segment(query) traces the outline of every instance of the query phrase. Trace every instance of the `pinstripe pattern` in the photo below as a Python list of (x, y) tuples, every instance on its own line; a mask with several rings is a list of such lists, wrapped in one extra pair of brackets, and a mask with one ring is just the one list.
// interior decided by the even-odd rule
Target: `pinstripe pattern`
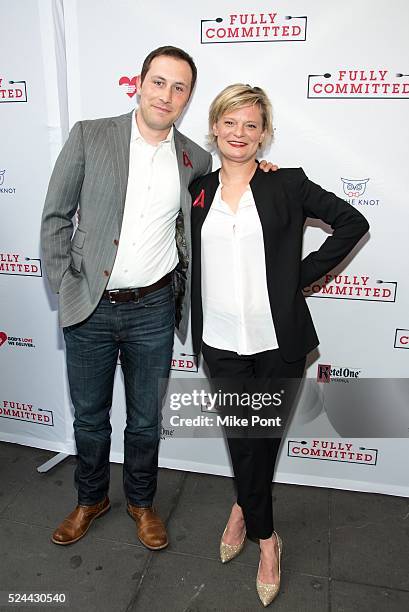
[[(117, 247), (113, 241), (119, 240), (127, 188), (132, 112), (121, 116), (80, 122), (75, 124), (56, 162), (50, 181), (42, 217), (41, 240), (44, 265), (52, 290), (59, 295), (59, 317), (61, 326), (73, 325), (80, 322), (89, 316), (97, 305), (107, 284), (116, 257)], [(190, 196), (187, 185), (196, 177), (211, 171), (211, 156), (192, 141), (181, 134), (175, 128), (174, 132), (180, 179), (181, 206), (184, 222), (184, 234), (178, 235), (178, 249), (188, 265), (179, 330), (183, 338), (186, 334), (190, 299), (190, 273), (191, 257), (190, 234)], [(79, 207), (80, 222), (74, 236), (72, 219)], [(187, 154), (194, 168), (183, 165), (183, 151)]]

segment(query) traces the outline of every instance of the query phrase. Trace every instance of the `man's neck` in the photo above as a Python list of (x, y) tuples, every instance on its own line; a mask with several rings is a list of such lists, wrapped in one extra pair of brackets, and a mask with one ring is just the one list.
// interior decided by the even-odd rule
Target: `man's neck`
[(161, 141), (165, 140), (169, 133), (171, 128), (164, 130), (160, 131), (149, 128), (143, 120), (142, 116), (136, 111), (135, 114), (135, 118), (139, 131), (141, 135), (145, 141), (152, 145), (158, 145)]

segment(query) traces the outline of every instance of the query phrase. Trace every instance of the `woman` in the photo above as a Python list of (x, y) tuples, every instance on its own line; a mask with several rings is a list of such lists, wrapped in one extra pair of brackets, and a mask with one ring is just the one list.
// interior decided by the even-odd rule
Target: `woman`
[[(257, 151), (272, 135), (271, 105), (264, 91), (257, 87), (235, 84), (224, 89), (213, 101), (209, 114), (210, 139), (217, 147), (221, 162), (221, 169), (198, 179), (191, 186), (192, 204), (192, 332), (194, 353), (202, 352), (212, 378), (235, 380), (239, 386), (261, 378), (273, 380), (279, 378), (298, 379), (302, 378), (307, 353), (317, 346), (318, 339), (301, 289), (326, 274), (342, 261), (368, 229), (368, 223), (358, 211), (344, 201), (308, 180), (302, 169), (283, 169), (273, 173), (265, 173), (260, 170), (256, 158)], [(241, 552), (247, 535), (260, 540), (260, 560), (256, 583), (259, 597), (266, 607), (279, 592), (282, 543), (274, 528), (272, 509), (271, 484), (280, 441), (276, 436), (257, 438), (248, 433), (247, 437), (227, 437), (237, 490), (237, 501), (233, 506), (220, 545), (221, 561), (229, 561)], [(303, 229), (307, 217), (319, 218), (333, 227), (333, 233), (318, 250), (301, 260)]]

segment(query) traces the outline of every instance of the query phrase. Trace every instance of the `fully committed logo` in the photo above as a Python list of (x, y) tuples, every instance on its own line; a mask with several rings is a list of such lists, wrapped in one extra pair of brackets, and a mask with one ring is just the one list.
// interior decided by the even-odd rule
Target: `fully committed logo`
[(0, 171), (0, 194), (13, 194), (17, 193), (15, 187), (5, 186), (5, 180), (6, 170), (4, 169)]
[(0, 274), (42, 277), (41, 259), (26, 257), (18, 253), (10, 253), (2, 252), (0, 255)]
[(348, 463), (357, 463), (365, 465), (376, 465), (378, 453), (378, 449), (371, 449), (361, 446), (357, 446), (353, 443), (349, 442), (329, 441), (313, 439), (308, 441), (304, 440), (300, 441), (288, 440), (288, 457), (308, 459), (325, 460)]
[(11, 400), (0, 400), (0, 417), (9, 419), (22, 421), (37, 424), (49, 426), (54, 426), (53, 417), (53, 411), (40, 408), (36, 408), (33, 404)]
[(396, 302), (397, 285), (397, 281), (373, 280), (370, 276), (364, 275), (340, 274), (327, 274), (323, 279), (303, 289), (304, 295), (317, 298), (326, 298), (352, 300), (359, 300), (385, 302)]
[(35, 344), (33, 342), (33, 338), (23, 337), (25, 336), (18, 337), (14, 336), (10, 336), (4, 331), (0, 331), (0, 350), (4, 346), (8, 346), (16, 348), (35, 348)]
[(317, 382), (322, 383), (329, 383), (332, 381), (337, 381), (348, 382), (348, 379), (355, 379), (359, 378), (362, 372), (361, 368), (355, 368), (347, 366), (336, 366), (328, 364), (318, 364), (317, 369)]
[(16, 103), (27, 102), (27, 85), (25, 80), (8, 80), (4, 77), (0, 77), (0, 103)]
[(318, 75), (314, 74), (308, 75), (308, 98), (365, 99), (409, 99), (409, 75), (385, 69), (343, 69)]
[(403, 349), (409, 349), (409, 329), (399, 329), (399, 328), (395, 330), (395, 333), (394, 348)]
[(119, 79), (118, 84), (123, 90), (130, 99), (136, 94), (139, 81), (139, 75), (131, 77), (125, 76), (121, 76)]
[(276, 12), (262, 11), (264, 12), (247, 12), (227, 13), (214, 18), (201, 19), (201, 44), (229, 43), (272, 42), (293, 42), (306, 40), (307, 16), (280, 15)]
[(171, 363), (171, 370), (177, 371), (198, 372), (197, 360), (195, 354), (178, 353), (180, 354), (173, 355)]

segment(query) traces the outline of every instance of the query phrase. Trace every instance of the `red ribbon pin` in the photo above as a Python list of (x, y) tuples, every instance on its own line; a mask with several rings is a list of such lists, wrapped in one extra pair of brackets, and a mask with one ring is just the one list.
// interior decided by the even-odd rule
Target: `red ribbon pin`
[(191, 161), (188, 156), (186, 152), (184, 150), (183, 153), (183, 162), (185, 167), (188, 167), (193, 168)]
[(195, 207), (199, 207), (204, 208), (204, 204), (205, 192), (203, 188), (200, 193), (197, 197), (193, 202), (192, 206)]

